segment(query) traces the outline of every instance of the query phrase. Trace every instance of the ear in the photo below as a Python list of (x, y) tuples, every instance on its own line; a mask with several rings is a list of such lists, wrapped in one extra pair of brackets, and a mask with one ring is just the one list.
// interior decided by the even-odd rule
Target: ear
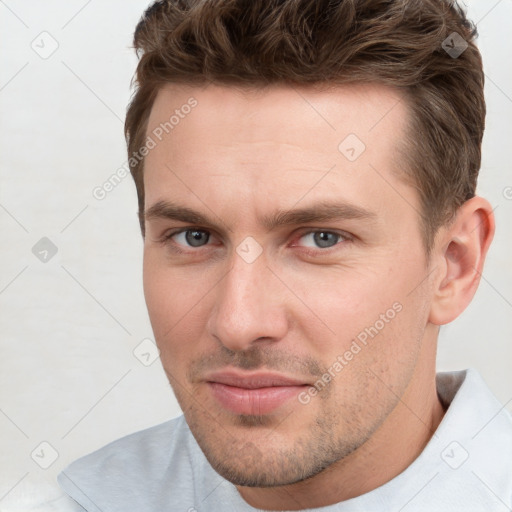
[(494, 235), (495, 223), (492, 207), (488, 201), (480, 197), (476, 196), (464, 203), (459, 209), (453, 222), (446, 227), (439, 229), (433, 251), (432, 264), (442, 270), (435, 277), (429, 321), (436, 325), (442, 325), (451, 322), (461, 314), (471, 301), (478, 287), (486, 255)]

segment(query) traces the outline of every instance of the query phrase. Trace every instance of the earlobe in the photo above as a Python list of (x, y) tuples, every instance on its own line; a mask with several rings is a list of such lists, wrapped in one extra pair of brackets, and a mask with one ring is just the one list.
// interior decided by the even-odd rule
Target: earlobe
[(440, 270), (434, 283), (433, 296), (429, 320), (434, 325), (442, 325), (451, 322), (461, 314), (471, 301), (478, 287), (486, 255), (494, 234), (495, 224), (492, 208), (488, 201), (480, 197), (474, 197), (463, 204), (457, 213), (455, 220), (447, 227), (440, 230), (436, 245), (438, 253), (437, 259)]

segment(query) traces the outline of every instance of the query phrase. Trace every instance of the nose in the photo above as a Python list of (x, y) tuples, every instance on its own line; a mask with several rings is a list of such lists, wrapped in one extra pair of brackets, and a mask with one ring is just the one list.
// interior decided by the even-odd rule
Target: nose
[(255, 262), (248, 263), (234, 252), (232, 266), (216, 288), (215, 303), (208, 321), (209, 334), (214, 337), (226, 347), (233, 351), (242, 351), (250, 349), (255, 343), (270, 342), (276, 342), (284, 337), (288, 328), (285, 287), (267, 266), (265, 258), (261, 255)]

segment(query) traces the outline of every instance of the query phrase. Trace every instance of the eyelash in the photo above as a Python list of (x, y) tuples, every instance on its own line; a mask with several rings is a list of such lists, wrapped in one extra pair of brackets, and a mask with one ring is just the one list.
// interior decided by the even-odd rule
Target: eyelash
[[(340, 239), (334, 246), (326, 248), (318, 248), (314, 249), (309, 247), (302, 247), (303, 252), (309, 255), (316, 256), (329, 253), (337, 249), (341, 242), (349, 242), (353, 241), (353, 237), (345, 232), (338, 232), (333, 230), (321, 229), (316, 229), (314, 230), (304, 231), (297, 237), (300, 239), (309, 234), (320, 233), (328, 233), (340, 237)], [(189, 226), (184, 228), (180, 228), (167, 233), (157, 241), (167, 246), (174, 252), (178, 254), (189, 254), (192, 252), (197, 252), (192, 247), (190, 251), (182, 249), (179, 245), (170, 243), (175, 235), (189, 231), (198, 231), (210, 234), (211, 236), (211, 231), (197, 227)], [(200, 249), (208, 245), (208, 242), (207, 245), (198, 247)]]

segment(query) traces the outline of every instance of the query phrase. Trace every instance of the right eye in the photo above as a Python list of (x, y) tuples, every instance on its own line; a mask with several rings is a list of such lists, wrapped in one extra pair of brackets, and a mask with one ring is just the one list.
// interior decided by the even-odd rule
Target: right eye
[(200, 247), (208, 243), (210, 236), (209, 232), (204, 230), (196, 229), (191, 229), (187, 228), (187, 229), (172, 233), (165, 238), (168, 239), (174, 239), (177, 244), (187, 247)]
[(210, 239), (210, 232), (202, 229), (188, 227), (173, 231), (165, 235), (161, 240), (162, 243), (171, 245), (177, 245), (176, 250), (181, 251), (180, 246), (184, 248), (198, 248), (207, 244)]

